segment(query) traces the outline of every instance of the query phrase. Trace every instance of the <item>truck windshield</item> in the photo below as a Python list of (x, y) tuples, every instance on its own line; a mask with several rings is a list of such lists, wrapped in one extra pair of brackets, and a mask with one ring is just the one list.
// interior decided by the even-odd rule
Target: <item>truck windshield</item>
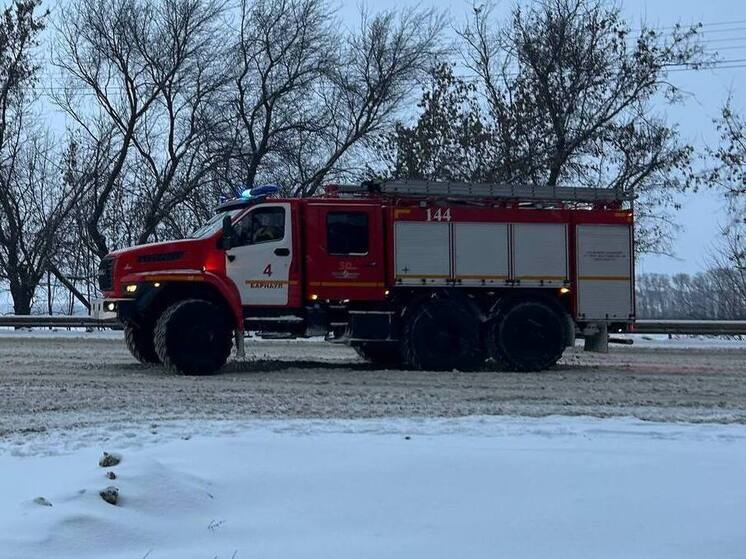
[(206, 223), (191, 234), (189, 238), (198, 239), (208, 237), (215, 233), (222, 227), (222, 223), (224, 216), (229, 215), (233, 218), (241, 211), (241, 207), (233, 210), (219, 212)]

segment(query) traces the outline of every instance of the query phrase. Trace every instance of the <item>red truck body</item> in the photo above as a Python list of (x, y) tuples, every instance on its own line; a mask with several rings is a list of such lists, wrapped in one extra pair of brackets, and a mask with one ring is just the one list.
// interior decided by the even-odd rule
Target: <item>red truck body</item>
[[(536, 200), (431, 194), (401, 194), (377, 190), (355, 195), (331, 187), (325, 197), (302, 199), (263, 197), (233, 201), (222, 206), (215, 219), (191, 239), (145, 245), (113, 252), (101, 263), (100, 280), (105, 310), (115, 310), (134, 337), (153, 338), (165, 309), (185, 300), (202, 300), (219, 309), (241, 341), (244, 329), (293, 335), (324, 334), (332, 341), (350, 343), (369, 356), (376, 351), (403, 365), (415, 366), (424, 359), (405, 355), (414, 351), (403, 337), (411, 334), (413, 312), (436, 299), (469, 311), (478, 323), (483, 357), (491, 354), (488, 330), (510, 309), (529, 300), (552, 309), (566, 326), (562, 336), (568, 341), (578, 331), (603, 325), (622, 330), (634, 320), (633, 215), (619, 200)], [(517, 359), (501, 357), (520, 369)], [(158, 351), (149, 351), (151, 360), (159, 360)]]

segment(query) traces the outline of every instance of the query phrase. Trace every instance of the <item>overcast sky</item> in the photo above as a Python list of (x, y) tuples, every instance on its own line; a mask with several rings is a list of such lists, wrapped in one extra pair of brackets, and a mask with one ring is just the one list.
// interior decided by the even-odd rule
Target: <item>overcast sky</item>
[[(675, 72), (670, 75), (672, 81), (691, 94), (691, 98), (682, 106), (657, 108), (668, 115), (669, 121), (679, 124), (683, 138), (698, 147), (717, 143), (717, 135), (712, 122), (729, 93), (733, 93), (736, 106), (746, 109), (746, 25), (746, 3), (738, 0), (626, 0), (620, 4), (632, 27), (639, 27), (643, 22), (652, 27), (667, 28), (679, 22), (683, 24), (703, 23), (702, 39), (708, 51), (718, 49), (721, 59), (734, 61), (717, 70)], [(682, 229), (673, 241), (675, 257), (659, 256), (646, 256), (638, 264), (637, 272), (698, 272), (706, 265), (708, 252), (718, 240), (720, 227), (727, 222), (722, 197), (715, 192), (706, 191), (679, 197), (683, 207), (675, 216)], [(473, 4), (467, 0), (378, 0), (366, 3), (370, 10), (408, 6), (432, 6), (447, 10), (455, 20), (463, 20)], [(359, 1), (341, 2), (340, 16), (352, 25), (358, 16)], [(509, 0), (499, 4), (498, 10), (507, 10), (514, 2)]]

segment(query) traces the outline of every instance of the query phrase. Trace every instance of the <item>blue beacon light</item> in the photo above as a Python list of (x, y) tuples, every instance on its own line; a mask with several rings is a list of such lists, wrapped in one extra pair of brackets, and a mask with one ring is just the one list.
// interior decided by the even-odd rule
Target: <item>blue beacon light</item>
[(274, 185), (261, 185), (250, 189), (246, 189), (242, 191), (240, 197), (244, 199), (250, 199), (264, 196), (268, 196), (273, 195), (279, 192), (279, 187)]

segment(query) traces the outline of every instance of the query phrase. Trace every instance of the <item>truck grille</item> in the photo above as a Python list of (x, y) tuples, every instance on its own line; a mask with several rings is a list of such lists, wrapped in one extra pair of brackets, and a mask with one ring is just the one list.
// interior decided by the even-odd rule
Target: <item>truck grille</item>
[(98, 273), (98, 277), (99, 289), (102, 291), (110, 291), (113, 286), (114, 259), (106, 256), (100, 263)]

